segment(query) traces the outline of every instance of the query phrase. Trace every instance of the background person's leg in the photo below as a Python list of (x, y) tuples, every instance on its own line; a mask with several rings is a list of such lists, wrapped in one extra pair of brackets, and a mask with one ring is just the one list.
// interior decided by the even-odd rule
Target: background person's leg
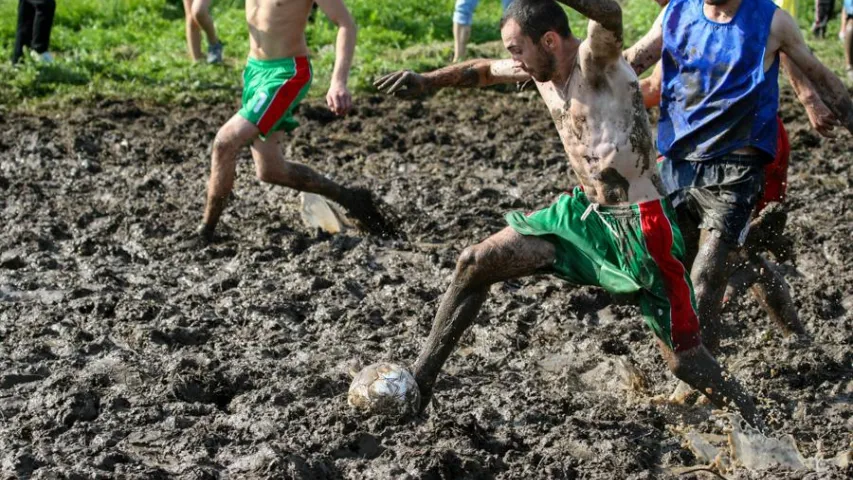
[(378, 236), (396, 237), (397, 233), (378, 210), (374, 198), (368, 190), (361, 188), (347, 188), (335, 182), (306, 165), (285, 160), (279, 143), (286, 133), (279, 131), (269, 133), (265, 141), (258, 138), (253, 143), (251, 149), (256, 168), (257, 177), (261, 181), (286, 187), (302, 192), (307, 192), (321, 195), (341, 205), (352, 219), (356, 221), (361, 229)]
[(453, 62), (458, 62), (464, 60), (467, 52), (467, 45), (470, 38), (473, 18), (473, 13), (479, 1), (480, 0), (456, 0), (453, 17), (454, 53)]
[(283, 131), (277, 131), (269, 134), (265, 140), (257, 139), (252, 143), (251, 150), (255, 165), (257, 176), (260, 181), (290, 188), (298, 191), (318, 194), (338, 203), (345, 199), (346, 189), (328, 178), (305, 165), (285, 160), (280, 143), (285, 134)]
[(207, 200), (204, 215), (202, 235), (208, 240), (212, 238), (214, 230), (226, 205), (227, 199), (233, 188), (236, 169), (237, 156), (240, 149), (252, 142), (259, 134), (258, 128), (237, 113), (218, 131), (213, 144), (211, 162), (211, 171), (207, 191)]
[(477, 316), (487, 296), (489, 286), (494, 283), (533, 274), (539, 270), (553, 264), (555, 257), (555, 248), (553, 244), (537, 236), (524, 236), (509, 227), (478, 244), (465, 249), (459, 257), (451, 284), (443, 297), (433, 323), (429, 337), (412, 369), (422, 396), (421, 409), (425, 409), (431, 398), (434, 385), (445, 361), (455, 349), (461, 336)]
[(220, 40), (217, 35), (213, 20), (210, 11), (210, 6), (211, 0), (193, 0), (192, 9), (193, 17), (205, 33), (208, 43), (208, 63), (214, 63), (221, 60), (221, 54), (222, 46)]
[(28, 0), (19, 0), (17, 26), (15, 42), (12, 59), (13, 63), (18, 63), (22, 57), (24, 47), (31, 47), (33, 31), (33, 22), (35, 14), (35, 10)]
[(849, 79), (853, 82), (853, 13), (848, 12), (846, 16), (846, 21), (843, 26), (845, 34), (844, 39), (845, 53), (845, 57), (847, 65), (847, 74)]
[(46, 53), (49, 49), (50, 38), (54, 19), (56, 5), (55, 0), (30, 0), (33, 5), (35, 10), (35, 14), (33, 22), (32, 48), (39, 54)]
[(183, 0), (185, 15), (185, 28), (188, 51), (192, 60), (197, 61), (202, 60), (204, 57), (201, 48), (201, 29), (193, 15), (193, 0)]

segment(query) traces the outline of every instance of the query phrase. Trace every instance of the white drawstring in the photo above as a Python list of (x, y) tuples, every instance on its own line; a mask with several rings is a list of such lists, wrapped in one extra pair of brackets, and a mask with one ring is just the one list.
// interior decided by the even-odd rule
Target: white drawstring
[(616, 238), (621, 240), (621, 237), (618, 233), (603, 217), (599, 212), (599, 203), (590, 203), (584, 212), (581, 217), (581, 221), (585, 221), (588, 217), (590, 213), (594, 211), (605, 225), (611, 232)]

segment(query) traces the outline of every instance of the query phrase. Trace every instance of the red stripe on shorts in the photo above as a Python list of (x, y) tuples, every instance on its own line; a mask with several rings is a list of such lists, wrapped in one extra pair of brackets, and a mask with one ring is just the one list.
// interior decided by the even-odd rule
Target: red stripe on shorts
[(672, 226), (664, 211), (660, 200), (645, 202), (639, 204), (642, 231), (645, 238), (647, 249), (661, 272), (670, 305), (670, 333), (674, 351), (682, 351), (695, 347), (701, 343), (698, 318), (691, 301), (691, 289), (685, 277), (686, 272), (682, 263), (672, 255), (673, 239)]
[(276, 92), (272, 100), (266, 110), (262, 115), (258, 123), (258, 127), (261, 133), (265, 135), (272, 129), (275, 124), (286, 112), (304, 86), (309, 82), (311, 77), (309, 65), (307, 57), (296, 57), (295, 60), (296, 71), (293, 77), (282, 84)]
[(777, 117), (777, 151), (774, 161), (765, 167), (765, 182), (762, 197), (759, 201), (755, 212), (760, 212), (768, 203), (775, 202), (782, 202), (786, 197), (788, 170), (790, 151), (790, 145), (789, 138), (781, 118)]

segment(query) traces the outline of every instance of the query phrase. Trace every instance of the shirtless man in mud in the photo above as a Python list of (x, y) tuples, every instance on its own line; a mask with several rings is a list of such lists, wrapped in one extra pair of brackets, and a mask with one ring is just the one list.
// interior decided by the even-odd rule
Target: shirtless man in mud
[(644, 71), (663, 58), (663, 73), (658, 148), (665, 157), (659, 165), (666, 192), (676, 208), (688, 249), (693, 249), (692, 276), (705, 345), (713, 350), (719, 343), (719, 318), (724, 294), (732, 269), (737, 263), (763, 183), (764, 167), (776, 154), (779, 58), (781, 53), (811, 81), (823, 102), (844, 127), (853, 132), (853, 104), (842, 83), (810, 53), (794, 20), (770, 0), (672, 0), (658, 17), (649, 33), (624, 54), (636, 72)]
[(663, 197), (660, 179), (654, 164), (654, 146), (636, 75), (622, 56), (622, 13), (616, 0), (560, 0), (590, 19), (587, 39), (582, 42), (571, 34), (564, 10), (552, 0), (516, 0), (507, 8), (501, 23), (501, 36), (512, 60), (473, 60), (421, 75), (408, 71), (395, 72), (377, 80), (376, 87), (387, 93), (409, 96), (444, 87), (476, 87), (533, 80), (551, 113), (571, 165), (581, 184), (549, 207), (527, 215), (515, 211), (506, 216), (509, 227), (461, 253), (451, 285), (441, 301), (428, 340), (413, 368), (425, 407), (429, 403), (438, 374), (466, 328), (474, 321), (492, 283), (548, 271), (575, 284), (600, 286), (615, 294), (634, 294), (670, 368), (676, 376), (706, 394), (721, 409), (732, 401), (750, 423), (759, 421), (754, 404), (736, 380), (725, 372), (702, 344), (689, 278), (680, 260), (685, 250), (671, 207)]
[[(245, 7), (250, 36), (250, 48), (248, 62), (243, 75), (244, 83), (241, 109), (219, 129), (213, 144), (211, 172), (207, 192), (207, 201), (202, 224), (190, 242), (205, 243), (210, 241), (233, 187), (238, 152), (249, 144), (255, 165), (258, 180), (324, 196), (340, 204), (361, 227), (374, 234), (384, 235), (391, 232), (375, 206), (372, 196), (367, 190), (343, 187), (305, 165), (285, 160), (280, 145), (286, 133), (292, 131), (299, 123), (291, 116), (294, 109), (307, 93), (313, 78), (304, 31), (314, 0), (247, 0)], [(356, 27), (353, 19), (342, 0), (317, 0), (317, 4), (339, 28), (336, 44), (336, 58), (330, 87), (326, 96), (327, 105), (336, 115), (344, 115), (351, 108), (352, 102), (347, 83), (356, 40)]]

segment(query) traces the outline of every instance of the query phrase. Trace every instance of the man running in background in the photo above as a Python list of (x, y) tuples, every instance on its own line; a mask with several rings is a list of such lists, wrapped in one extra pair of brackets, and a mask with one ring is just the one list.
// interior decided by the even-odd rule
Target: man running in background
[[(245, 5), (250, 37), (249, 59), (243, 75), (244, 83), (241, 109), (219, 129), (213, 144), (211, 172), (207, 192), (207, 201), (202, 224), (197, 231), (197, 240), (208, 242), (213, 239), (214, 231), (233, 187), (238, 151), (249, 144), (258, 177), (261, 181), (321, 195), (341, 205), (360, 227), (374, 234), (386, 235), (392, 232), (378, 211), (369, 191), (341, 186), (305, 165), (285, 160), (280, 145), (284, 136), (298, 125), (291, 113), (309, 90), (313, 75), (304, 33), (314, 0), (281, 0), (277, 1), (247, 0)], [(330, 87), (326, 96), (327, 105), (336, 115), (343, 115), (351, 109), (352, 102), (347, 83), (356, 40), (356, 25), (342, 0), (317, 0), (317, 4), (338, 27), (335, 64)]]
[(428, 340), (412, 369), (426, 407), (443, 364), (478, 313), (493, 283), (549, 271), (575, 284), (600, 286), (613, 293), (636, 295), (647, 324), (652, 330), (673, 374), (704, 393), (721, 409), (732, 401), (751, 424), (759, 421), (753, 402), (734, 378), (728, 376), (702, 344), (689, 278), (681, 261), (685, 249), (671, 208), (663, 196), (650, 129), (635, 73), (622, 57), (622, 12), (616, 0), (560, 0), (590, 19), (587, 38), (583, 43), (571, 34), (565, 12), (552, 0), (513, 0), (501, 21), (501, 35), (512, 60), (473, 60), (422, 75), (407, 71), (394, 72), (376, 81), (377, 88), (389, 94), (414, 95), (444, 87), (476, 87), (533, 80), (554, 121), (572, 167), (582, 186), (562, 195), (550, 207), (528, 214), (513, 212), (506, 216), (509, 227), (461, 253), (451, 284), (439, 306)]
[(718, 322), (726, 285), (737, 259), (737, 251), (746, 238), (750, 221), (764, 183), (764, 167), (776, 155), (779, 53), (783, 53), (811, 82), (825, 104), (847, 129), (853, 131), (853, 105), (842, 83), (811, 54), (792, 18), (769, 0), (673, 0), (663, 11), (648, 34), (625, 54), (636, 71), (643, 72), (663, 57), (663, 84), (657, 146), (665, 157), (660, 165), (664, 184), (679, 213), (679, 224), (686, 234), (701, 228), (699, 240), (687, 239), (688, 247), (700, 245), (691, 270), (702, 327), (703, 342), (713, 350), (719, 343)]

